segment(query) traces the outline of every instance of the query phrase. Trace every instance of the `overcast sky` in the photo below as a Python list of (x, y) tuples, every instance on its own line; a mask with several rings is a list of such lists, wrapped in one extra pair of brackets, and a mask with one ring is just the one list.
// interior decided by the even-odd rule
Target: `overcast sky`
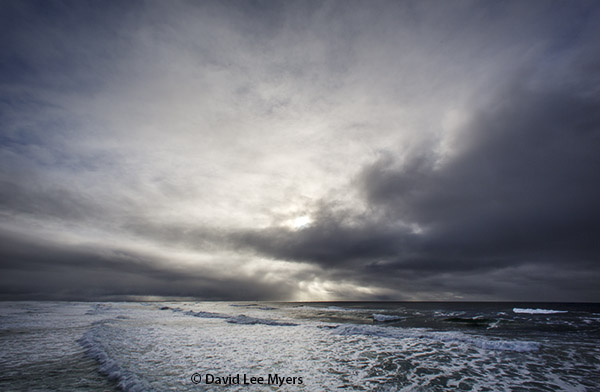
[(0, 9), (0, 299), (87, 299), (175, 297), (247, 300), (473, 300), (600, 301), (600, 3), (594, 1), (52, 1), (1, 0)]

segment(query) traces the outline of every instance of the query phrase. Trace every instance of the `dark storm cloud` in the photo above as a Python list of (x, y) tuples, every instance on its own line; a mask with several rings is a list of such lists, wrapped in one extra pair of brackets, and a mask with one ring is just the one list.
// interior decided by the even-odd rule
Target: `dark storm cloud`
[(21, 181), (13, 181), (9, 178), (0, 178), (0, 211), (9, 215), (18, 214), (49, 218), (61, 220), (84, 220), (92, 216), (100, 216), (102, 212), (102, 208), (92, 201), (87, 200), (85, 196), (72, 191), (70, 188), (46, 184), (43, 181), (26, 184)]
[[(482, 293), (480, 279), (493, 291), (493, 271), (526, 267), (536, 270), (534, 281), (559, 290), (570, 285), (568, 277), (582, 270), (597, 278), (600, 274), (600, 116), (600, 97), (575, 88), (545, 91), (527, 90), (527, 79), (521, 79), (501, 94), (490, 108), (481, 111), (468, 123), (462, 153), (438, 168), (435, 154), (425, 152), (402, 162), (391, 151), (363, 169), (355, 182), (369, 208), (369, 219), (325, 210), (316, 214), (313, 226), (300, 230), (270, 230), (247, 233), (240, 237), (243, 244), (276, 258), (312, 262), (327, 268), (349, 268), (340, 274), (360, 276), (363, 281), (393, 282), (402, 281), (402, 287), (415, 286), (404, 278), (415, 279), (424, 290), (448, 286), (467, 294), (472, 286)], [(598, 289), (592, 279), (586, 279), (579, 288), (581, 298), (594, 299)], [(407, 226), (398, 227), (398, 222), (417, 224), (420, 232), (412, 231)], [(528, 286), (526, 278), (521, 284)]]
[(315, 216), (316, 224), (302, 230), (295, 230), (280, 228), (270, 228), (264, 230), (235, 233), (230, 237), (242, 246), (249, 246), (273, 257), (288, 260), (306, 261), (313, 262), (327, 266), (335, 266), (341, 264), (351, 264), (356, 261), (367, 260), (378, 257), (389, 257), (398, 253), (401, 246), (397, 242), (398, 232), (381, 225), (377, 222), (363, 222), (360, 218), (348, 217), (353, 221), (347, 221), (341, 213), (332, 213), (320, 210)]
[(230, 276), (221, 276), (205, 269), (194, 267), (166, 267), (164, 261), (156, 257), (128, 250), (95, 247), (90, 245), (66, 246), (62, 244), (2, 231), (0, 235), (0, 285), (2, 289), (0, 299), (50, 299), (67, 300), (78, 299), (125, 298), (132, 296), (194, 297), (208, 299), (232, 299), (245, 298), (258, 300), (265, 299), (279, 299), (288, 297), (293, 288), (282, 282), (264, 281), (260, 278), (238, 278)]
[(534, 93), (515, 88), (503, 95), (494, 110), (477, 115), (470, 126), (468, 151), (438, 170), (432, 160), (420, 159), (410, 162), (406, 166), (395, 170), (390, 160), (382, 160), (364, 170), (361, 181), (366, 200), (373, 206), (384, 209), (398, 218), (418, 223), (426, 228), (434, 246), (445, 252), (460, 248), (467, 255), (496, 254), (533, 251), (587, 253), (589, 257), (596, 255), (598, 250), (597, 243), (594, 239), (598, 234), (600, 209), (596, 201), (600, 195), (600, 114), (599, 109), (600, 99), (596, 96), (580, 96), (578, 91), (554, 93)]

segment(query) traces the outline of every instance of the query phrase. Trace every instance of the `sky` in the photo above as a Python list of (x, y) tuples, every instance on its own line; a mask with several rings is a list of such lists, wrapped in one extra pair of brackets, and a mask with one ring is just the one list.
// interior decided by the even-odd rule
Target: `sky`
[(597, 1), (180, 1), (55, 1), (1, 0), (0, 11), (0, 299), (104, 300), (111, 299), (193, 298), (207, 300), (331, 301), (335, 300), (530, 301), (600, 301), (600, 15)]

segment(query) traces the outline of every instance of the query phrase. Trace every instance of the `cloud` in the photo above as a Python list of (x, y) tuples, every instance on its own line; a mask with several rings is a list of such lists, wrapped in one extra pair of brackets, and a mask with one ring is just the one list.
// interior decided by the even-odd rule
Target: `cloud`
[(208, 299), (227, 299), (270, 300), (290, 298), (295, 288), (293, 283), (274, 279), (267, 281), (259, 276), (249, 276), (241, 270), (228, 274), (199, 266), (183, 266), (161, 260), (161, 256), (147, 254), (130, 250), (105, 247), (97, 248), (89, 244), (69, 245), (49, 240), (42, 240), (4, 231), (0, 235), (0, 268), (3, 272), (0, 282), (3, 289), (0, 298), (28, 300), (35, 299), (75, 300), (122, 299), (134, 296), (192, 297)]
[[(353, 2), (295, 3), (263, 2), (104, 2), (101, 7), (91, 2), (2, 2), (0, 44), (0, 207), (4, 279), (0, 290), (6, 298), (69, 298), (120, 295), (176, 295), (215, 298), (342, 299), (544, 298), (537, 294), (554, 288), (557, 300), (595, 299), (598, 292), (586, 277), (598, 275), (598, 168), (599, 8), (595, 3), (492, 2), (379, 2), (375, 5)], [(295, 228), (288, 223), (304, 216), (311, 223)]]
[[(275, 230), (253, 231), (240, 237), (243, 244), (278, 259), (312, 262), (327, 268), (348, 268), (347, 274), (379, 281), (390, 280), (389, 276), (409, 276), (421, 282), (437, 277), (453, 283), (454, 291), (468, 292), (478, 280), (494, 285), (493, 278), (503, 271), (525, 268), (536, 270), (536, 284), (558, 288), (568, 286), (568, 282), (557, 282), (556, 271), (563, 271), (565, 279), (577, 269), (598, 277), (600, 267), (596, 261), (599, 249), (596, 239), (600, 233), (600, 208), (596, 202), (600, 197), (600, 157), (597, 152), (600, 141), (600, 117), (595, 109), (600, 105), (599, 97), (581, 94), (580, 90), (532, 91), (523, 87), (528, 80), (520, 80), (498, 97), (495, 105), (474, 115), (463, 135), (467, 146), (461, 154), (439, 167), (436, 154), (431, 150), (399, 163), (393, 152), (388, 152), (360, 172), (355, 183), (369, 208), (369, 218), (325, 209), (314, 214), (314, 225), (303, 230)], [(594, 298), (595, 291), (592, 286), (579, 289), (584, 300)]]

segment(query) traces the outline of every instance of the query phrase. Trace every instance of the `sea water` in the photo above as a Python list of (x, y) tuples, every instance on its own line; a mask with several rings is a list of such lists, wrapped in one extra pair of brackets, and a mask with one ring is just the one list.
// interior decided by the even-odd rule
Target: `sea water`
[(353, 303), (172, 302), (134, 303), (0, 302), (0, 391), (331, 391), (335, 390), (368, 391), (600, 391), (600, 306), (596, 304), (438, 303), (361, 302)]

